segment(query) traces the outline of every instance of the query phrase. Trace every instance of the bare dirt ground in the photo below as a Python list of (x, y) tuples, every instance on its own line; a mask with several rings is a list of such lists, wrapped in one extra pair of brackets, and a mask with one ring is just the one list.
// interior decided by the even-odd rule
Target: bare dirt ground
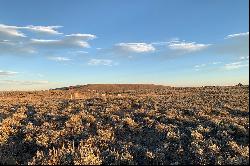
[(62, 90), (56, 90), (25, 92), (0, 92), (0, 164), (128, 164), (245, 164), (249, 164), (249, 91), (248, 86), (214, 87), (184, 88), (179, 88), (149, 85), (88, 85)]

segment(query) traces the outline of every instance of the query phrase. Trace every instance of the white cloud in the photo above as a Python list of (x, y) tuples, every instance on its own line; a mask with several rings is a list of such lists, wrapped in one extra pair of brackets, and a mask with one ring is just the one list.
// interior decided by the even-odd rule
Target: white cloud
[(61, 62), (66, 61), (70, 61), (71, 59), (67, 57), (48, 57), (49, 61), (50, 60)]
[(207, 65), (205, 64), (199, 64), (201, 65), (196, 65), (193, 67), (198, 68), (205, 67)]
[(39, 44), (44, 43), (53, 43), (61, 41), (59, 40), (51, 40), (37, 39), (32, 39), (30, 40), (34, 43), (41, 43)]
[(36, 53), (43, 50), (47, 51), (49, 49), (53, 49), (53, 51), (56, 51), (62, 49), (69, 49), (86, 48), (90, 47), (89, 43), (86, 41), (91, 40), (92, 40), (96, 38), (96, 36), (91, 34), (81, 34), (81, 33), (65, 35), (66, 36), (59, 36), (59, 38), (53, 39), (47, 40), (49, 39), (32, 39), (22, 32), (25, 31), (29, 31), (33, 32), (46, 34), (53, 35), (64, 34), (56, 30), (62, 26), (36, 26), (32, 25), (24, 26), (12, 26), (1, 24), (0, 25), (0, 55), (26, 55)]
[[(62, 48), (66, 48), (74, 46), (74, 47), (76, 46), (75, 43), (69, 42), (62, 40), (52, 40), (36, 39), (31, 39), (30, 44), (33, 46), (38, 47), (42, 47), (48, 49), (46, 48), (55, 49)], [(87, 48), (88, 45), (89, 44), (85, 44)], [(78, 42), (77, 45), (78, 46), (79, 46)], [(82, 45), (81, 43), (80, 45)]]
[(220, 64), (223, 62), (219, 62), (215, 61), (217, 62), (212, 62), (211, 64), (215, 65)]
[(248, 67), (250, 65), (248, 63), (244, 63), (241, 61), (239, 62), (235, 62), (227, 64), (226, 64), (222, 67), (226, 70), (230, 70), (239, 69), (244, 67)]
[(152, 44), (142, 43), (119, 43), (115, 45), (115, 47), (122, 51), (127, 52), (142, 53), (151, 52), (155, 51), (155, 49)]
[(242, 57), (239, 58), (239, 60), (244, 60), (246, 58), (242, 56)]
[(91, 40), (97, 37), (95, 35), (87, 34), (73, 34), (69, 35), (65, 35), (67, 36), (61, 39), (55, 40), (33, 39), (32, 38), (30, 42), (32, 46), (42, 47), (55, 49), (62, 48), (86, 48), (90, 47), (88, 42), (87, 41), (87, 40)]
[(217, 43), (213, 45), (214, 46), (210, 48), (211, 54), (220, 55), (221, 57), (221, 55), (238, 57), (243, 57), (247, 55), (249, 55), (249, 33), (247, 32), (245, 33), (241, 33), (228, 35), (221, 43)]
[(0, 25), (0, 39), (2, 38), (7, 39), (5, 38), (22, 37), (28, 37), (20, 30), (27, 30), (33, 32), (47, 34), (52, 35), (54, 35), (63, 34), (59, 32), (55, 29), (57, 29), (63, 26), (36, 26), (32, 25), (24, 26), (12, 26), (1, 24)]
[(7, 71), (0, 70), (0, 76), (11, 76), (17, 74), (19, 72)]
[(178, 42), (179, 42), (179, 38), (173, 38), (168, 41), (164, 41), (152, 42), (151, 44), (153, 45), (166, 46), (171, 43)]
[(89, 44), (88, 43), (84, 41), (74, 40), (64, 40), (66, 39), (58, 40), (52, 40), (36, 39), (31, 39), (31, 45), (41, 47), (56, 49), (61, 48), (78, 48), (76, 47), (83, 48), (88, 48), (89, 46)]
[(88, 34), (81, 34), (77, 33), (79, 34), (74, 34), (66, 35), (66, 37), (75, 38), (82, 40), (91, 40), (97, 38), (96, 35)]
[(200, 67), (200, 65), (196, 65), (193, 67), (198, 68)]
[(41, 33), (49, 34), (53, 35), (64, 34), (62, 33), (57, 31), (56, 29), (63, 27), (61, 26), (38, 26), (28, 25), (30, 26), (22, 27), (18, 27), (18, 29), (25, 29), (36, 32)]
[(49, 82), (50, 81), (42, 80), (29, 81), (17, 80), (0, 80), (0, 84), (9, 85), (35, 85), (44, 84), (48, 84)]
[(7, 39), (18, 38), (22, 37), (26, 37), (27, 36), (18, 30), (17, 29), (15, 26), (9, 26), (2, 24), (0, 24), (0, 40), (3, 39), (3, 40)]
[(212, 44), (198, 44), (195, 42), (188, 42), (175, 40), (170, 42), (169, 41), (168, 47), (172, 50), (182, 51), (189, 52), (193, 52), (202, 50), (210, 46)]
[(198, 64), (200, 65), (195, 65), (194, 68), (195, 71), (199, 71), (203, 68), (207, 66), (207, 64)]
[(69, 53), (80, 54), (88, 54), (88, 52), (86, 51), (73, 51), (75, 52), (71, 52)]
[(249, 56), (242, 56), (238, 59), (241, 60), (249, 60)]
[(16, 41), (2, 40), (4, 41), (0, 41), (0, 55), (24, 55), (36, 53), (36, 50), (29, 45), (25, 42), (21, 41), (17, 42)]
[(119, 63), (115, 63), (111, 60), (107, 59), (91, 59), (90, 61), (89, 59), (88, 65), (95, 66), (103, 65), (106, 66), (111, 66), (116, 65)]
[(205, 64), (199, 64), (194, 66), (194, 70), (196, 71), (200, 71), (202, 68), (202, 70), (205, 69), (214, 68), (214, 64), (215, 65), (222, 63), (222, 62), (215, 61), (217, 62), (212, 62)]
[(171, 39), (166, 41), (162, 41), (152, 42), (151, 44), (155, 46), (155, 48), (160, 55), (157, 57), (161, 56), (165, 58), (175, 58), (179, 57), (192, 53), (196, 53), (196, 52), (205, 50), (209, 48), (213, 45), (212, 44), (198, 43), (190, 41), (190, 42), (183, 40), (178, 39), (180, 38), (173, 38)]
[(194, 68), (195, 71), (200, 71), (202, 69), (217, 69), (230, 70), (234, 70), (239, 69), (244, 67), (248, 67), (249, 66), (248, 61), (238, 61), (236, 62), (229, 63), (222, 65), (224, 66), (217, 66), (217, 64), (221, 64), (223, 62), (215, 62), (204, 64), (195, 65)]
[(225, 38), (226, 39), (234, 38), (239, 37), (249, 36), (249, 32), (244, 32), (246, 33), (239, 33), (227, 35)]
[(168, 45), (170, 42), (152, 42), (151, 44), (153, 45), (164, 46)]
[(166, 58), (174, 58), (191, 53), (203, 50), (207, 48), (213, 44), (204, 44), (193, 42), (186, 42), (183, 40), (181, 41), (177, 38), (172, 38), (171, 40), (167, 41), (160, 41), (148, 43), (121, 43), (115, 44), (112, 50), (114, 54), (118, 55), (121, 54), (125, 55), (130, 58), (133, 58), (133, 53), (148, 53), (150, 52), (155, 54), (158, 53), (158, 57), (164, 56)]

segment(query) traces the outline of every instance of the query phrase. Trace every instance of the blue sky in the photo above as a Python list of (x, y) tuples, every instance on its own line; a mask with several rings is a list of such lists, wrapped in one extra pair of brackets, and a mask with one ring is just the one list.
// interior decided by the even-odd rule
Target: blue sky
[(72, 1), (60, 0), (26, 1), (1, 0), (0, 11), (0, 90), (27, 90), (51, 88), (71, 85), (93, 83), (151, 83), (175, 86), (229, 85), (240, 83), (249, 84), (249, 15), (249, 2), (245, 0), (174, 0), (125, 0), (127, 1), (107, 0), (100, 1), (94, 0), (76, 0)]

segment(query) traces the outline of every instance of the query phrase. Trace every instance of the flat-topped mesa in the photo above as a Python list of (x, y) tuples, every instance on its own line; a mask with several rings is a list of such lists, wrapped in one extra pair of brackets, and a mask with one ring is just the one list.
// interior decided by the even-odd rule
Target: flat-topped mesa
[(156, 89), (169, 88), (170, 86), (159, 85), (151, 84), (89, 84), (85, 85), (80, 85), (65, 87), (60, 88), (56, 88), (56, 90), (73, 90), (90, 91), (125, 91), (134, 90), (151, 89)]
[(86, 88), (90, 89), (101, 90), (133, 90), (146, 89), (151, 89), (162, 88), (166, 87), (162, 85), (146, 84), (88, 84), (87, 83)]

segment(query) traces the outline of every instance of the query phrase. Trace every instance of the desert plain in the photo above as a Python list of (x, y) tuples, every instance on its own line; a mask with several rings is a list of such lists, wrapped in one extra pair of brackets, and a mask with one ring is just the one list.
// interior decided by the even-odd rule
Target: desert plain
[(102, 164), (113, 165), (121, 164), (138, 165), (161, 165), (166, 164), (177, 165), (190, 164), (194, 165), (201, 164), (214, 164), (218, 165), (231, 164), (249, 164), (249, 87), (241, 85), (235, 86), (176, 87), (138, 84), (131, 85), (127, 84), (90, 84), (81, 86), (76, 86), (40, 91), (12, 91), (0, 92), (0, 164), (50, 164), (98, 165)]

